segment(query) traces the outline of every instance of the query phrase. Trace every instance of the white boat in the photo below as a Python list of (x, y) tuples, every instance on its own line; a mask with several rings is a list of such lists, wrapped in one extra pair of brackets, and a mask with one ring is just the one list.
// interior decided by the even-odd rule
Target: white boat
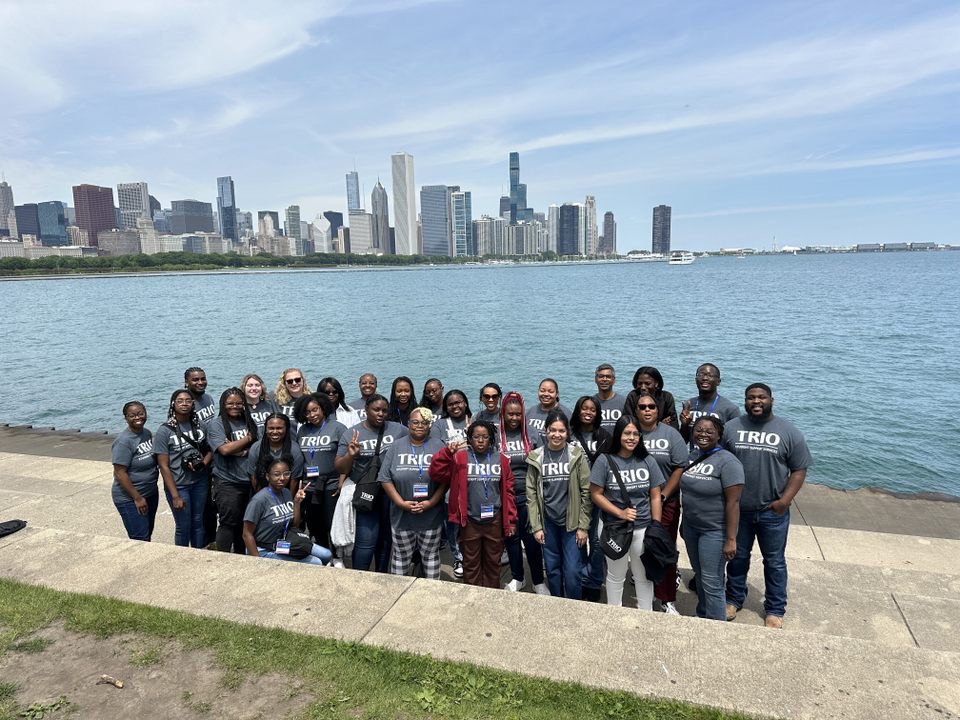
[(689, 265), (693, 263), (695, 259), (694, 255), (692, 253), (685, 251), (675, 251), (671, 253), (669, 260), (669, 265)]

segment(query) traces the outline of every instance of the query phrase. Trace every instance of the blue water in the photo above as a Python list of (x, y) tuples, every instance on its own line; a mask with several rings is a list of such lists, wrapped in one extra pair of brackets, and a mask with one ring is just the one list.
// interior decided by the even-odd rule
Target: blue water
[(131, 398), (146, 401), (152, 427), (162, 420), (171, 391), (182, 384), (182, 370), (195, 364), (205, 367), (214, 396), (249, 372), (261, 374), (272, 389), (285, 366), (301, 367), (312, 386), (326, 373), (340, 378), (349, 396), (356, 395), (356, 377), (368, 370), (378, 375), (384, 393), (395, 375), (410, 375), (420, 390), (426, 377), (439, 376), (447, 389), (462, 387), (475, 405), (480, 386), (490, 380), (534, 398), (539, 379), (550, 375), (559, 381), (562, 402), (571, 406), (580, 394), (594, 392), (593, 369), (601, 362), (612, 362), (618, 373), (617, 389), (625, 394), (637, 366), (655, 364), (678, 401), (695, 393), (693, 377), (697, 364), (710, 360), (722, 369), (721, 392), (739, 404), (745, 384), (760, 380), (773, 386), (776, 412), (794, 421), (808, 437), (816, 462), (807, 479), (839, 488), (873, 487), (898, 492), (936, 492), (960, 496), (960, 480), (952, 467), (960, 453), (956, 357), (960, 348), (960, 252), (701, 259), (687, 267), (652, 264), (450, 267), (393, 270), (207, 274), (2, 282), (0, 287), (3, 388), (2, 422), (117, 432), (123, 427), (120, 406)]

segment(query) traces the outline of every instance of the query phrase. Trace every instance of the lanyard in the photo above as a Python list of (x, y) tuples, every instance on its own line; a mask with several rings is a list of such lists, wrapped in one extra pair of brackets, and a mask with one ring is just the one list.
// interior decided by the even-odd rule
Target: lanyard
[[(326, 417), (314, 437), (321, 437), (323, 429), (328, 421)], [(308, 449), (311, 464), (313, 464), (314, 456), (317, 451), (317, 447)]]
[[(268, 486), (268, 490), (269, 492), (276, 502), (276, 507), (281, 508), (285, 508), (285, 504), (279, 499), (271, 487)], [(290, 518), (286, 522), (283, 533), (285, 538), (287, 533), (290, 522)]]
[[(712, 405), (710, 406), (710, 410), (705, 413), (707, 415), (712, 415), (716, 405), (719, 398), (718, 394), (714, 399)], [(699, 411), (700, 405), (700, 399), (698, 396), (697, 401), (697, 405), (695, 409), (697, 411)]]
[(425, 453), (425, 444), (420, 446), (422, 451), (419, 455), (414, 451), (414, 447), (411, 440), (410, 446), (410, 450), (411, 454), (417, 459), (418, 471), (418, 479), (422, 480), (423, 474), (423, 460)]
[[(480, 463), (472, 447), (470, 448), (470, 452), (473, 457), (475, 466), (477, 467), (478, 474), (483, 484), (484, 498), (485, 500), (489, 499), (489, 485), (488, 485), (491, 475), (483, 472), (484, 466), (480, 464)], [(487, 463), (486, 468), (489, 469), (490, 465), (490, 452), (489, 449), (486, 458)]]

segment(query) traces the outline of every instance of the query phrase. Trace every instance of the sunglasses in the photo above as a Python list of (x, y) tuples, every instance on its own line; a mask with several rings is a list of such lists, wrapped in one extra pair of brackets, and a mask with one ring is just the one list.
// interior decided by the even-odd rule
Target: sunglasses
[(291, 385), (299, 384), (303, 382), (302, 376), (301, 378), (295, 378), (287, 379), (285, 380), (286, 384)]
[(499, 395), (495, 394), (484, 394), (483, 396), (482, 394), (482, 399), (487, 400), (495, 400), (499, 398)]
[(638, 404), (637, 407), (638, 410), (654, 410), (658, 407), (654, 404)]

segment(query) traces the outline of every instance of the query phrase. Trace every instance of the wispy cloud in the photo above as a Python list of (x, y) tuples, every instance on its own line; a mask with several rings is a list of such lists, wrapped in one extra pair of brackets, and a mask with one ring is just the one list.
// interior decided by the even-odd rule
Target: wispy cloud
[(913, 194), (848, 198), (835, 200), (745, 207), (736, 207), (689, 213), (676, 213), (672, 216), (677, 220), (699, 219), (743, 215), (773, 214), (797, 211), (864, 207), (882, 205), (896, 205), (925, 203), (960, 200), (960, 193), (943, 193), (928, 195), (917, 195)]

